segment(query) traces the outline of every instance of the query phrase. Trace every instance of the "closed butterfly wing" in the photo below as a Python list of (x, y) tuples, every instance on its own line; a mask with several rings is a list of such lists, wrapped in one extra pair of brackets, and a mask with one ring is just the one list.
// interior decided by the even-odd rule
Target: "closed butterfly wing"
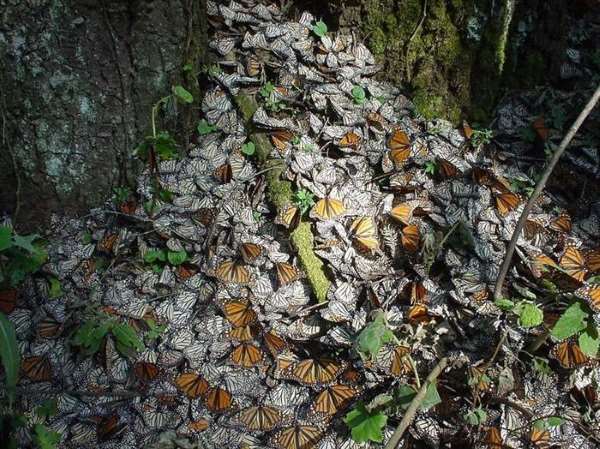
[(576, 291), (576, 295), (584, 299), (592, 309), (596, 313), (600, 313), (600, 284), (594, 284), (592, 285), (586, 285), (580, 288)]
[(297, 280), (301, 277), (301, 272), (294, 265), (284, 262), (276, 263), (276, 269), (278, 281), (280, 286), (286, 285)]
[(340, 140), (338, 144), (340, 148), (349, 148), (355, 150), (357, 149), (361, 142), (361, 138), (356, 132), (350, 131), (344, 135)]
[(240, 253), (243, 259), (247, 263), (251, 263), (255, 261), (262, 253), (262, 247), (257, 244), (249, 242), (244, 242), (240, 247)]
[(250, 273), (246, 267), (242, 264), (237, 261), (230, 260), (221, 263), (217, 268), (215, 272), (215, 277), (216, 277), (223, 282), (229, 283), (246, 284), (250, 282)]
[(586, 264), (589, 272), (594, 273), (600, 273), (600, 247), (595, 249), (586, 251), (584, 254)]
[(473, 181), (477, 184), (489, 187), (503, 193), (510, 193), (510, 184), (506, 180), (499, 178), (493, 173), (489, 170), (484, 168), (478, 167), (473, 167), (472, 173)]
[(552, 220), (549, 227), (553, 230), (558, 232), (565, 233), (570, 233), (572, 228), (572, 221), (570, 215), (566, 213), (561, 213), (556, 219)]
[(340, 384), (336, 384), (322, 390), (315, 399), (312, 405), (313, 412), (331, 416), (335, 415), (342, 410), (358, 395), (359, 391), (356, 387)]
[(209, 411), (218, 413), (223, 412), (227, 410), (231, 407), (233, 400), (232, 396), (230, 392), (224, 389), (219, 387), (209, 388), (206, 394), (205, 401), (205, 405)]
[(419, 227), (416, 225), (409, 225), (402, 229), (401, 234), (401, 242), (404, 249), (408, 252), (414, 253), (418, 251), (419, 247), (420, 236)]
[(280, 211), (275, 220), (276, 223), (284, 226), (289, 229), (290, 228), (295, 228), (298, 224), (300, 217), (299, 208), (293, 205), (288, 205), (283, 207), (282, 207)]
[(430, 322), (432, 317), (429, 314), (427, 307), (423, 304), (413, 304), (409, 309), (407, 315), (408, 320), (413, 324), (424, 323)]
[(450, 162), (444, 159), (438, 159), (437, 164), (440, 174), (444, 179), (451, 178), (458, 176), (460, 172), (456, 166)]
[(293, 133), (287, 130), (277, 130), (271, 134), (271, 141), (275, 147), (281, 151), (283, 151), (286, 149), (289, 142), (294, 137)]
[(215, 178), (222, 184), (226, 184), (230, 182), (232, 178), (232, 168), (230, 164), (229, 163), (225, 163), (215, 169), (214, 174)]
[(511, 192), (505, 192), (495, 196), (496, 206), (501, 216), (504, 217), (510, 212), (514, 210), (518, 207), (521, 202), (520, 196)]
[(582, 351), (578, 344), (569, 339), (555, 345), (549, 354), (558, 361), (563, 368), (569, 369), (584, 365), (590, 360)]
[(44, 356), (31, 356), (23, 359), (21, 363), (21, 368), (25, 377), (35, 382), (43, 382), (52, 380), (52, 367), (48, 358)]
[(588, 272), (587, 265), (582, 252), (578, 249), (572, 246), (568, 246), (560, 260), (559, 265), (566, 273), (578, 282), (583, 282), (584, 279)]
[(387, 144), (390, 151), (390, 159), (398, 166), (403, 165), (409, 158), (411, 154), (411, 144), (409, 139), (406, 133), (399, 129), (397, 129), (388, 140)]
[(113, 414), (113, 415), (102, 417), (98, 423), (96, 431), (97, 435), (98, 441), (105, 442), (110, 440), (117, 439), (122, 436), (122, 434), (126, 432), (128, 425), (125, 421), (121, 423), (118, 414)]
[(176, 377), (175, 382), (176, 387), (181, 391), (188, 397), (192, 399), (198, 398), (204, 395), (207, 391), (209, 387), (208, 382), (203, 378), (199, 375), (195, 373), (183, 373)]
[(252, 304), (246, 300), (233, 300), (224, 304), (223, 308), (226, 319), (235, 327), (241, 327), (249, 325), (255, 322), (258, 317), (252, 308)]
[(342, 201), (334, 198), (327, 197), (319, 200), (313, 207), (311, 212), (313, 216), (319, 219), (324, 220), (330, 220), (340, 216), (340, 215), (344, 214), (346, 210)]
[(258, 347), (251, 343), (242, 343), (233, 350), (230, 356), (230, 360), (236, 365), (246, 368), (250, 368), (255, 366), (259, 364), (263, 359), (264, 355), (262, 350)]
[(473, 134), (473, 130), (469, 123), (465, 120), (463, 120), (462, 125), (462, 130), (465, 137), (470, 140)]
[(286, 342), (282, 337), (280, 337), (275, 331), (271, 330), (264, 333), (263, 336), (264, 341), (272, 355), (275, 357), (281, 353), (290, 346)]
[(250, 431), (256, 431), (269, 432), (281, 424), (283, 416), (281, 412), (278, 408), (269, 406), (253, 406), (241, 410), (238, 416), (239, 421)]
[(195, 432), (203, 432), (209, 428), (210, 424), (208, 420), (201, 418), (196, 420), (190, 421), (188, 425), (187, 426), (190, 431)]
[(149, 382), (153, 380), (158, 376), (159, 372), (159, 368), (156, 364), (149, 362), (144, 361), (140, 361), (135, 363), (133, 367), (135, 376), (139, 380), (143, 382)]
[(350, 232), (354, 242), (358, 245), (360, 249), (368, 251), (376, 251), (379, 247), (379, 242), (377, 238), (376, 226), (374, 220), (370, 217), (360, 217), (354, 220), (350, 228)]
[(317, 444), (323, 436), (323, 432), (320, 427), (312, 425), (294, 425), (294, 426), (286, 428), (276, 433), (271, 440), (271, 444), (278, 449), (311, 449), (315, 448)]
[(503, 441), (499, 427), (490, 427), (487, 431), (483, 441), (486, 445), (486, 449), (502, 449), (503, 445)]
[(546, 141), (548, 139), (549, 133), (549, 129), (546, 125), (544, 115), (537, 117), (532, 124), (532, 126), (537, 135), (542, 141)]
[(291, 366), (290, 374), (293, 379), (303, 384), (311, 386), (327, 384), (335, 380), (344, 368), (343, 364), (327, 358), (311, 358), (300, 361)]
[(551, 446), (551, 437), (549, 431), (545, 429), (540, 429), (534, 426), (529, 435), (529, 440), (532, 448), (539, 449), (549, 449)]
[(409, 225), (412, 220), (414, 208), (410, 203), (401, 203), (396, 206), (390, 211), (390, 216), (402, 224)]
[(390, 371), (392, 375), (396, 376), (400, 376), (408, 374), (412, 371), (412, 366), (409, 358), (410, 352), (410, 348), (402, 345), (397, 345), (392, 353), (392, 359), (390, 367)]

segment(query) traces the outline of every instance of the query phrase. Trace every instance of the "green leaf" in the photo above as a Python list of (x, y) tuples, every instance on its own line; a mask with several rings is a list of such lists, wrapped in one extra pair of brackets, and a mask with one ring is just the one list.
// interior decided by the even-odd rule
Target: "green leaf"
[(113, 326), (112, 333), (116, 339), (116, 346), (119, 351), (125, 355), (130, 354), (132, 349), (136, 351), (142, 351), (144, 348), (144, 344), (130, 325), (125, 323), (120, 323)]
[(420, 410), (425, 411), (429, 410), (429, 409), (438, 404), (442, 402), (438, 392), (435, 383), (430, 383), (427, 387), (426, 393), (420, 406)]
[(397, 404), (404, 410), (408, 409), (410, 404), (416, 395), (417, 393), (413, 386), (405, 384), (399, 387), (396, 391)]
[(269, 81), (268, 80), (261, 88), (259, 92), (262, 97), (266, 99), (268, 99), (275, 90), (275, 86)]
[(323, 21), (319, 20), (313, 25), (312, 30), (317, 37), (322, 37), (326, 35), (328, 31), (328, 27), (327, 26)]
[(149, 263), (153, 263), (157, 261), (165, 262), (168, 259), (164, 250), (149, 250), (145, 253), (144, 258), (144, 262)]
[(476, 408), (468, 412), (464, 417), (465, 421), (469, 424), (473, 426), (478, 426), (482, 424), (486, 421), (487, 417), (486, 411), (480, 408)]
[(437, 164), (434, 162), (436, 161), (428, 161), (425, 163), (425, 167), (424, 172), (427, 174), (435, 175), (435, 174), (437, 170)]
[(552, 416), (543, 419), (539, 419), (534, 422), (533, 425), (536, 429), (541, 430), (546, 430), (553, 427), (557, 427), (563, 424), (566, 421), (562, 417), (556, 416)]
[(40, 406), (36, 409), (35, 413), (42, 418), (47, 418), (56, 415), (58, 411), (57, 406), (57, 400), (54, 398), (48, 399), (42, 402)]
[(580, 302), (576, 302), (568, 308), (565, 311), (556, 323), (551, 331), (551, 335), (560, 341), (568, 338), (586, 328), (588, 313), (583, 308)]
[(387, 422), (387, 416), (380, 412), (369, 412), (365, 407), (363, 403), (360, 403), (344, 417), (344, 421), (351, 430), (352, 439), (357, 442), (364, 442), (371, 441), (379, 443), (383, 441), (383, 429)]
[(0, 312), (0, 358), (4, 368), (6, 387), (10, 403), (14, 402), (20, 365), (20, 358), (14, 326), (2, 312)]
[(38, 249), (33, 244), (34, 241), (39, 238), (39, 235), (35, 234), (25, 236), (15, 235), (13, 237), (13, 245), (25, 249), (31, 253), (35, 253)]
[(249, 156), (253, 155), (255, 152), (255, 144), (252, 142), (248, 142), (244, 144), (243, 144), (241, 148), (241, 152), (246, 155)]
[(12, 242), (11, 238), (12, 234), (12, 228), (11, 228), (7, 226), (0, 226), (0, 251), (2, 251), (11, 247), (12, 246)]
[(176, 266), (180, 265), (187, 260), (187, 254), (185, 250), (180, 250), (182, 251), (173, 252), (175, 251), (170, 251), (167, 253), (167, 257), (170, 264)]
[(360, 86), (354, 86), (351, 91), (351, 93), (356, 104), (362, 104), (365, 102), (366, 98), (366, 93), (362, 87)]
[(178, 155), (177, 148), (177, 144), (173, 137), (171, 137), (169, 133), (165, 131), (160, 131), (155, 138), (150, 137), (151, 142), (154, 146), (154, 148), (157, 154), (161, 159), (166, 160), (175, 159)]
[(512, 310), (515, 306), (515, 303), (509, 299), (503, 298), (498, 298), (494, 303), (497, 307), (504, 311), (508, 311)]
[(49, 296), (52, 300), (59, 297), (63, 294), (60, 281), (59, 279), (53, 276), (49, 276), (48, 278), (49, 286)]
[(181, 85), (177, 85), (172, 88), (172, 91), (176, 98), (181, 101), (189, 104), (193, 102), (194, 100), (193, 95)]
[(374, 321), (365, 327), (358, 336), (358, 348), (360, 352), (374, 359), (383, 345), (393, 340), (393, 334), (387, 326), (386, 326), (384, 317), (382, 313), (377, 315)]
[(585, 354), (593, 358), (595, 358), (598, 352), (600, 345), (600, 339), (599, 335), (598, 328), (590, 322), (585, 331), (579, 335), (578, 342), (581, 349)]
[(33, 440), (40, 449), (56, 449), (56, 446), (60, 441), (61, 434), (60, 433), (48, 430), (45, 425), (39, 424), (35, 424), (33, 428), (34, 434)]
[(546, 376), (544, 375), (549, 375), (552, 373), (552, 369), (551, 369), (547, 359), (535, 356), (533, 360), (533, 367), (536, 372), (541, 375)]
[(513, 310), (517, 313), (519, 317), (519, 325), (526, 328), (534, 327), (540, 325), (543, 321), (543, 312), (538, 305), (527, 301), (520, 301)]
[(208, 123), (206, 119), (203, 119), (198, 123), (197, 130), (200, 135), (204, 135), (209, 134), (217, 130), (217, 127)]
[(110, 330), (113, 324), (113, 321), (103, 321), (97, 322), (89, 320), (76, 330), (76, 331), (73, 337), (73, 343), (75, 346), (79, 346), (89, 355), (96, 353), (100, 348), (102, 341)]

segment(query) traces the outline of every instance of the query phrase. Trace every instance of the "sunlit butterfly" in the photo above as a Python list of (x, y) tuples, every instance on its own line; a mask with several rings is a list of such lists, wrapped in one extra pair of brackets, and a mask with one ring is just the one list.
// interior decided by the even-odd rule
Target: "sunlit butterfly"
[(31, 356), (23, 359), (21, 363), (21, 368), (25, 377), (35, 382), (52, 381), (52, 367), (48, 358), (44, 356)]
[(278, 408), (270, 406), (254, 406), (243, 409), (239, 412), (238, 419), (249, 431), (259, 431), (268, 432), (280, 425), (283, 416), (281, 412)]
[(215, 169), (214, 174), (215, 178), (222, 184), (226, 184), (230, 182), (232, 178), (232, 168), (230, 164), (226, 163), (221, 165)]
[(261, 73), (261, 69), (262, 67), (260, 62), (254, 55), (250, 55), (252, 56), (249, 56), (246, 62), (246, 72), (248, 76), (253, 77), (257, 76)]
[(532, 447), (536, 449), (549, 449), (551, 445), (550, 442), (551, 437), (549, 431), (545, 429), (541, 429), (534, 426), (531, 431), (529, 435), (529, 441)]
[(256, 330), (255, 326), (251, 325), (244, 326), (238, 327), (233, 327), (228, 333), (229, 338), (236, 341), (243, 342), (249, 341), (253, 339), (256, 335), (257, 330)]
[(222, 412), (230, 408), (232, 404), (232, 396), (230, 392), (220, 387), (214, 387), (207, 390), (205, 398), (205, 404), (208, 409), (213, 412)]
[(113, 415), (102, 417), (98, 423), (96, 432), (99, 441), (103, 442), (119, 438), (126, 430), (128, 426), (125, 422), (121, 423), (118, 415), (114, 413)]
[(544, 116), (542, 115), (538, 117), (537, 117), (532, 124), (533, 129), (535, 130), (536, 134), (542, 141), (546, 141), (548, 137), (549, 133), (549, 128), (546, 126)]
[(412, 219), (413, 215), (414, 207), (409, 203), (400, 203), (393, 208), (390, 212), (390, 216), (401, 223), (407, 225), (409, 225)]
[(370, 127), (375, 129), (378, 131), (382, 132), (385, 128), (385, 120), (381, 114), (374, 112), (372, 112), (367, 115), (367, 122)]
[(566, 213), (561, 213), (556, 219), (552, 220), (549, 226), (551, 229), (558, 232), (567, 233), (571, 232), (572, 226), (572, 221), (570, 215)]
[(350, 148), (356, 150), (360, 144), (361, 140), (361, 137), (353, 131), (349, 131), (341, 138), (338, 144), (340, 148)]
[(335, 380), (338, 375), (342, 372), (345, 367), (344, 364), (328, 358), (310, 358), (298, 362), (289, 367), (287, 375), (291, 378), (303, 384), (311, 386), (325, 384), (327, 384)]
[(341, 384), (336, 384), (328, 387), (321, 391), (316, 397), (311, 407), (313, 412), (320, 413), (325, 415), (332, 416), (336, 414), (343, 409), (358, 395), (359, 391), (357, 387)]
[(295, 206), (290, 204), (282, 207), (280, 211), (275, 220), (276, 223), (284, 226), (287, 228), (295, 228), (299, 221), (300, 217), (300, 213), (299, 208)]
[(549, 354), (558, 361), (563, 368), (571, 369), (585, 364), (590, 360), (582, 351), (578, 344), (573, 339), (568, 339), (555, 345)]
[(262, 247), (257, 244), (249, 242), (241, 243), (240, 249), (240, 253), (243, 259), (247, 263), (252, 263), (261, 255), (262, 251)]
[(259, 364), (263, 360), (264, 354), (262, 350), (254, 344), (250, 343), (242, 343), (234, 349), (230, 355), (230, 360), (236, 365), (241, 366), (245, 368), (250, 368)]
[(584, 298), (595, 313), (600, 313), (600, 284), (594, 284), (592, 285), (586, 285), (578, 289), (575, 293), (580, 297)]
[(462, 125), (462, 130), (464, 135), (467, 139), (471, 139), (471, 138), (473, 134), (473, 130), (469, 123), (465, 120), (463, 120)]
[(447, 160), (443, 159), (437, 159), (437, 165), (440, 175), (445, 179), (449, 178), (456, 177), (460, 172), (456, 166)]
[(250, 273), (245, 265), (236, 260), (230, 260), (221, 263), (215, 270), (215, 277), (216, 277), (223, 282), (229, 283), (246, 284), (250, 282)]
[(399, 129), (397, 129), (388, 140), (387, 145), (390, 150), (390, 159), (397, 165), (402, 165), (407, 161), (411, 154), (411, 144), (409, 139), (406, 133)]
[(280, 287), (281, 286), (288, 284), (297, 280), (302, 276), (300, 270), (293, 265), (285, 262), (275, 264), (276, 267), (277, 277)]
[(401, 234), (401, 243), (403, 247), (406, 251), (414, 253), (414, 252), (418, 251), (419, 247), (420, 234), (418, 225), (408, 225), (402, 229)]
[(585, 251), (584, 254), (585, 259), (588, 270), (593, 273), (597, 273), (600, 272), (600, 248), (596, 248), (596, 249)]
[(312, 425), (301, 425), (297, 424), (295, 425), (284, 429), (276, 433), (271, 439), (271, 444), (278, 449), (313, 449), (318, 442), (323, 437), (323, 432), (320, 427)]
[(274, 331), (270, 329), (270, 331), (264, 333), (263, 336), (264, 341), (272, 355), (276, 356), (288, 348), (287, 342)]
[(503, 441), (499, 427), (490, 427), (487, 431), (483, 441), (486, 445), (486, 449), (502, 449), (503, 445)]
[(194, 432), (202, 432), (208, 429), (210, 422), (205, 419), (202, 418), (192, 421), (191, 420), (187, 426), (188, 428), (189, 429)]
[(496, 190), (500, 192), (509, 192), (510, 184), (505, 180), (498, 177), (493, 173), (489, 170), (484, 168), (478, 167), (473, 167), (472, 172), (473, 179), (477, 184), (489, 187)]
[(471, 297), (472, 297), (472, 299), (479, 303), (481, 303), (489, 298), (489, 292), (487, 288), (483, 288), (474, 292)]
[(324, 220), (328, 220), (333, 219), (343, 214), (346, 210), (344, 206), (343, 202), (334, 198), (326, 197), (319, 200), (312, 209), (312, 214), (319, 219)]
[(476, 392), (484, 392), (488, 390), (491, 386), (491, 382), (490, 378), (486, 375), (486, 371), (484, 367), (476, 366), (470, 366), (468, 369), (468, 383), (472, 388)]
[(139, 361), (134, 364), (133, 368), (136, 378), (144, 382), (148, 382), (154, 380), (158, 376), (159, 372), (159, 368), (156, 364), (149, 362), (143, 361)]
[(271, 141), (276, 148), (282, 151), (286, 149), (287, 145), (294, 136), (293, 133), (288, 130), (277, 130), (271, 134)]
[(410, 289), (410, 300), (411, 304), (426, 303), (427, 299), (427, 291), (422, 282), (416, 281), (412, 281), (408, 286)]
[(17, 289), (9, 289), (7, 290), (0, 291), (0, 311), (6, 314), (10, 314), (14, 310), (16, 306), (17, 294)]
[(224, 304), (223, 308), (226, 319), (235, 327), (241, 327), (249, 325), (256, 321), (257, 316), (252, 308), (252, 304), (246, 300), (233, 300)]
[(359, 217), (353, 221), (350, 230), (353, 240), (358, 246), (360, 249), (368, 251), (376, 251), (379, 247), (379, 243), (377, 236), (376, 227), (373, 218), (369, 217)]
[(409, 309), (407, 315), (409, 322), (414, 323), (429, 322), (433, 318), (429, 315), (427, 307), (423, 304), (413, 304)]
[(176, 377), (175, 382), (176, 387), (189, 397), (189, 398), (194, 399), (203, 396), (209, 388), (208, 382), (204, 378), (199, 375), (195, 373), (183, 373)]
[(559, 266), (570, 276), (579, 282), (583, 281), (588, 272), (587, 264), (582, 252), (578, 249), (572, 246), (568, 246), (565, 251), (559, 262)]
[(510, 212), (514, 210), (518, 207), (521, 202), (521, 197), (515, 193), (509, 192), (506, 192), (495, 195), (496, 206), (500, 215), (504, 217)]
[(401, 345), (397, 345), (394, 349), (392, 353), (392, 358), (391, 362), (390, 369), (391, 374), (395, 376), (399, 376), (407, 374), (412, 371), (412, 366), (409, 358), (410, 352), (410, 348), (406, 346)]

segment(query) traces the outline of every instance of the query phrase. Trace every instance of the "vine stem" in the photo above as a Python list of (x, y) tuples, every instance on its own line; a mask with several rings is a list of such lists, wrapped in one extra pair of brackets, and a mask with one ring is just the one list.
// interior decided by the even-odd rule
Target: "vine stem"
[(596, 105), (600, 98), (600, 83), (588, 102), (568, 131), (562, 140), (557, 150), (555, 151), (542, 176), (525, 205), (516, 226), (506, 252), (505, 258), (501, 266), (495, 285), (493, 297), (495, 301), (501, 297), (504, 281), (509, 269), (512, 258), (516, 247), (517, 241), (521, 233), (529, 214), (547, 182), (560, 158), (572, 140), (582, 124)]
[(436, 380), (448, 364), (448, 357), (443, 357), (429, 374), (411, 403), (394, 433), (383, 449), (395, 449), (398, 445), (407, 428), (409, 427), (413, 420), (426, 395), (429, 384), (430, 385)]

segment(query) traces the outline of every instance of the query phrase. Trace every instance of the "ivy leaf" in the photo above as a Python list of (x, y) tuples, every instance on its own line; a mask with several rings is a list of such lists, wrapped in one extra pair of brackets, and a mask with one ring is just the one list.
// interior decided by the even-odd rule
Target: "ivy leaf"
[(209, 134), (217, 130), (216, 126), (212, 125), (209, 124), (206, 119), (203, 119), (198, 123), (197, 130), (200, 135), (204, 135)]
[(135, 351), (142, 351), (144, 348), (144, 344), (130, 325), (125, 323), (120, 323), (113, 326), (112, 333), (116, 339), (116, 349), (124, 355), (128, 355)]
[(551, 335), (558, 340), (563, 340), (576, 334), (586, 328), (588, 314), (582, 307), (581, 302), (576, 302), (568, 308), (565, 311), (555, 324), (551, 332)]
[(476, 408), (468, 412), (464, 417), (465, 421), (469, 424), (473, 426), (477, 426), (482, 424), (486, 421), (487, 417), (486, 411), (480, 408)]
[(360, 104), (359, 105), (364, 103), (366, 99), (366, 94), (364, 90), (361, 86), (354, 86), (351, 91), (351, 93), (356, 104)]
[(499, 298), (494, 302), (497, 307), (504, 311), (508, 311), (512, 310), (515, 306), (515, 304), (512, 300), (504, 298)]
[(51, 277), (48, 277), (49, 287), (49, 298), (54, 299), (59, 297), (63, 294), (60, 281), (59, 279), (53, 276), (49, 276)]
[(35, 424), (33, 428), (34, 434), (34, 440), (37, 446), (41, 449), (56, 449), (56, 446), (60, 441), (61, 434), (60, 433), (48, 430), (45, 425), (39, 424)]
[(187, 254), (185, 250), (180, 250), (182, 251), (170, 251), (167, 253), (167, 257), (170, 264), (176, 266), (180, 265), (187, 260)]
[(590, 323), (587, 327), (585, 331), (579, 335), (578, 342), (581, 349), (585, 354), (593, 358), (595, 358), (598, 352), (600, 345), (600, 339), (599, 335), (598, 328)]
[(35, 234), (25, 236), (15, 235), (13, 237), (13, 245), (22, 248), (28, 251), (32, 254), (37, 252), (38, 250), (33, 244), (34, 241), (39, 238), (39, 235)]
[(11, 238), (12, 234), (12, 228), (11, 228), (7, 226), (0, 226), (0, 251), (2, 251), (11, 247), (12, 246), (12, 242)]
[(530, 302), (525, 301), (521, 301), (515, 306), (514, 311), (519, 317), (519, 325), (525, 328), (529, 328), (534, 327), (540, 325), (543, 321), (543, 312), (538, 305)]
[(375, 320), (365, 327), (358, 336), (358, 347), (359, 351), (374, 359), (382, 346), (387, 343), (393, 340), (393, 333), (387, 328), (383, 314), (381, 312), (375, 319)]
[(344, 417), (344, 421), (351, 430), (352, 439), (357, 442), (365, 442), (369, 441), (378, 442), (383, 442), (383, 433), (382, 431), (387, 422), (387, 416), (380, 412), (369, 412), (363, 403), (360, 403)]
[(249, 156), (253, 155), (255, 152), (255, 144), (252, 142), (248, 142), (244, 144), (243, 144), (241, 148), (241, 152), (246, 155)]
[(181, 101), (188, 104), (192, 103), (194, 100), (193, 95), (186, 89), (182, 86), (181, 85), (177, 85), (172, 88), (172, 91), (176, 98)]
[(10, 403), (14, 402), (20, 365), (20, 358), (14, 326), (2, 312), (0, 312), (0, 358), (4, 368), (6, 387)]
[(326, 24), (321, 20), (319, 20), (313, 25), (312, 30), (317, 37), (322, 37), (326, 35), (328, 31), (328, 28)]

